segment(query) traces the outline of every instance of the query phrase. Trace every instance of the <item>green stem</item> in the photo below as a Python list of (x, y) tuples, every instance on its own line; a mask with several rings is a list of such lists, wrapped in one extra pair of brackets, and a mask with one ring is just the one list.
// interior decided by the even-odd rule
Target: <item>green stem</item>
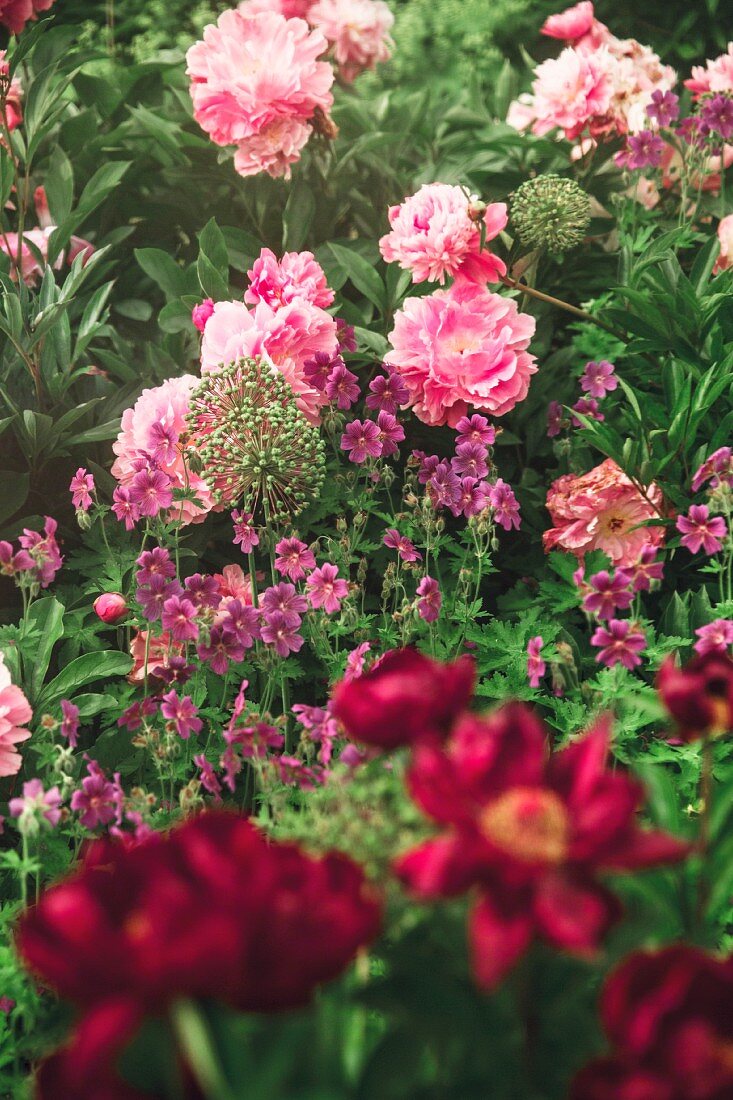
[(179, 1048), (207, 1100), (235, 1100), (235, 1095), (225, 1078), (209, 1027), (199, 1007), (193, 1001), (181, 1000), (174, 1004), (170, 1013), (170, 1019)]
[(504, 276), (501, 283), (512, 289), (518, 290), (525, 294), (538, 300), (554, 306), (572, 314), (603, 329), (625, 343), (627, 339), (626, 334), (585, 311), (562, 300), (537, 290), (522, 282), (517, 281), (508, 276)]

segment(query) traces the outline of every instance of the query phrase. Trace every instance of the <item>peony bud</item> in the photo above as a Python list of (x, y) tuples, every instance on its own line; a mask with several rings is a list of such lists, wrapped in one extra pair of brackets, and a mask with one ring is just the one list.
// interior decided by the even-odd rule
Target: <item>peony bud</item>
[(94, 609), (99, 618), (104, 622), (108, 624), (114, 624), (118, 622), (126, 616), (128, 609), (125, 599), (121, 594), (112, 592), (100, 595), (94, 602)]
[(193, 323), (198, 330), (203, 333), (207, 322), (214, 311), (214, 303), (212, 299), (208, 298), (201, 303), (193, 308), (191, 318)]

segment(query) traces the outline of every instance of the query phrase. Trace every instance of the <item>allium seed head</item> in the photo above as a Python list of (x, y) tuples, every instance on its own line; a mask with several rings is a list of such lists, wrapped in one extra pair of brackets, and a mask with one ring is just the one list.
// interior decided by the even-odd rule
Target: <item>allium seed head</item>
[(577, 246), (584, 238), (590, 222), (590, 198), (575, 181), (552, 174), (547, 174), (526, 181), (515, 191), (511, 204), (511, 217), (514, 228), (522, 244), (529, 249), (544, 248), (554, 252), (561, 252)]

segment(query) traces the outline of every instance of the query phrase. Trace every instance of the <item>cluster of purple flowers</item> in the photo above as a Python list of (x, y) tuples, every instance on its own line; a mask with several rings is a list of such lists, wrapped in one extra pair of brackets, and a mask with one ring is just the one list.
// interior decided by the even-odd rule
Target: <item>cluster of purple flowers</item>
[(56, 536), (57, 523), (53, 518), (46, 516), (43, 533), (26, 528), (18, 539), (20, 550), (6, 540), (0, 541), (0, 574), (17, 578), (16, 583), (23, 585), (35, 585), (43, 589), (47, 588), (54, 579), (63, 562)]
[[(599, 410), (599, 402), (608, 393), (616, 389), (618, 385), (614, 365), (606, 360), (587, 362), (580, 380), (580, 386), (583, 394), (572, 407), (573, 411), (591, 419), (602, 421), (606, 418)], [(547, 435), (551, 438), (558, 436), (562, 430), (571, 424), (576, 428), (583, 428), (582, 420), (573, 415), (570, 422), (565, 418), (563, 407), (558, 401), (551, 401), (548, 406), (548, 418)]]

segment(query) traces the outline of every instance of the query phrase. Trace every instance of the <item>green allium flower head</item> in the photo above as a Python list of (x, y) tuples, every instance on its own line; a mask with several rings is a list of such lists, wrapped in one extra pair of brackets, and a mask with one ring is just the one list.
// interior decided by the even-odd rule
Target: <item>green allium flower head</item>
[(590, 221), (590, 198), (575, 181), (552, 174), (547, 174), (526, 181), (516, 190), (511, 202), (511, 217), (513, 225), (522, 244), (529, 249), (543, 248), (555, 252), (565, 251), (578, 245), (585, 237)]
[(298, 408), (290, 385), (272, 365), (265, 360), (244, 358), (204, 377), (191, 397), (188, 421), (191, 434), (189, 446), (217, 502), (230, 506), (240, 506), (253, 515), (261, 507), (266, 517), (284, 519), (296, 515), (319, 494), (325, 475), (325, 448), (318, 429), (312, 425)]

